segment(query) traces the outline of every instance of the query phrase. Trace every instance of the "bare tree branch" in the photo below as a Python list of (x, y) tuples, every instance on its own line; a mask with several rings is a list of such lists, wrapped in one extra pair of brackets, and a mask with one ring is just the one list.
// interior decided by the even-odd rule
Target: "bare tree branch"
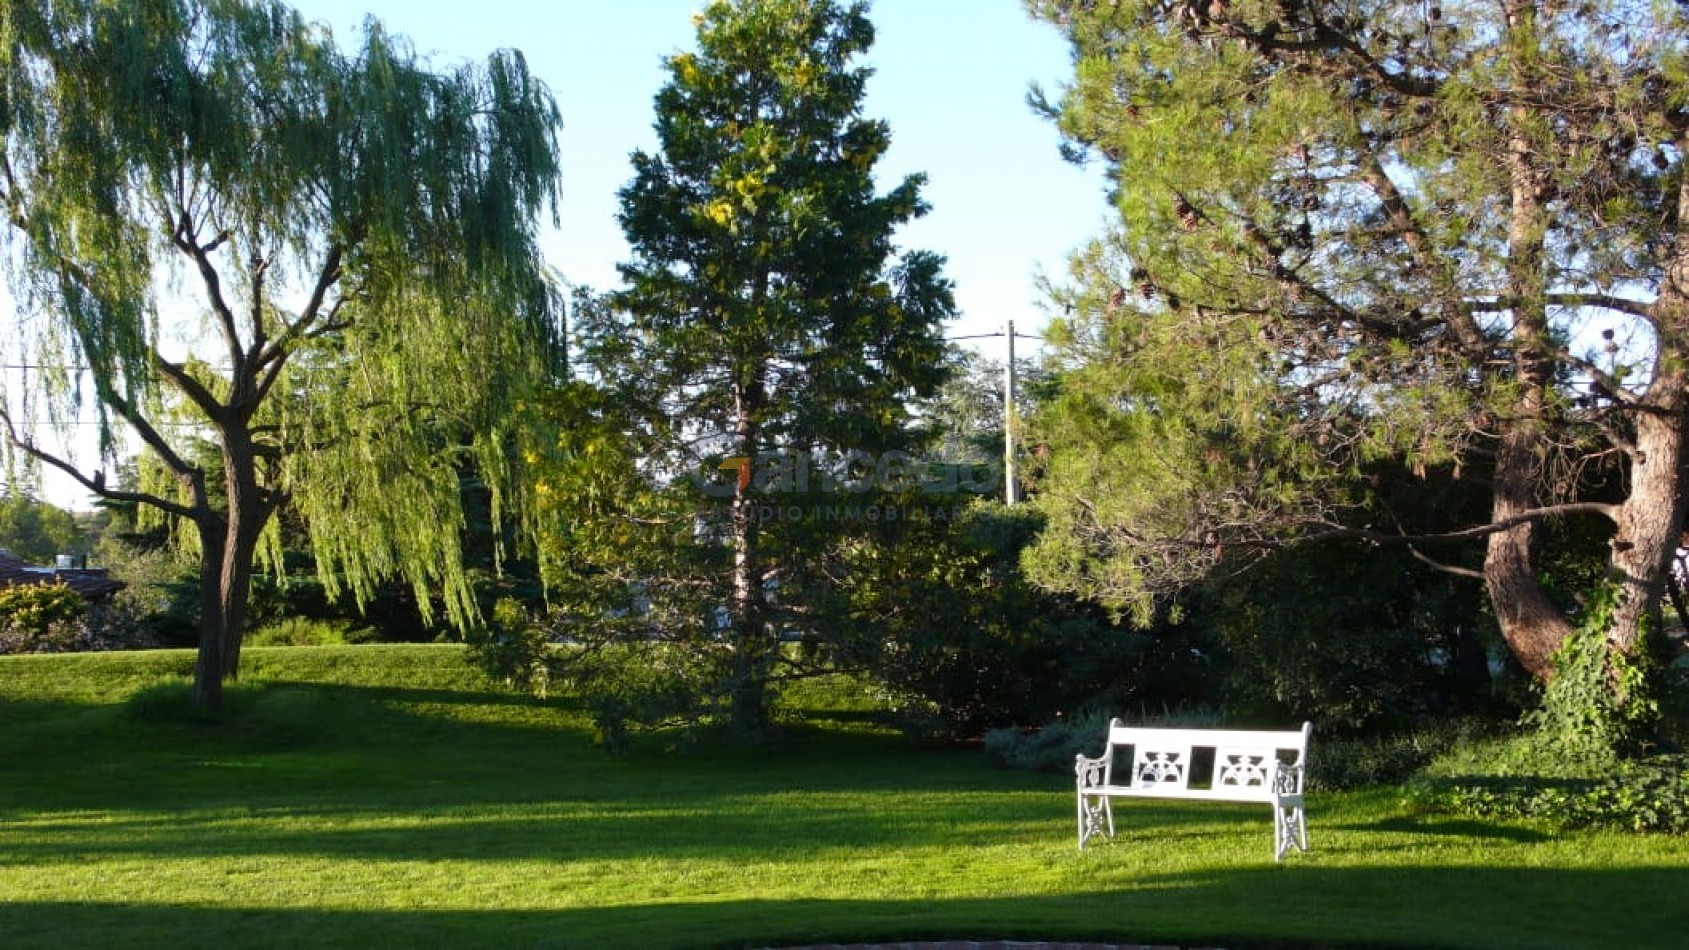
[(1417, 546), (1410, 544), (1406, 547), (1412, 557), (1438, 571), (1456, 576), (1482, 581), (1486, 578), (1482, 571), (1445, 563), (1434, 559), (1423, 553)]
[(1315, 523), (1326, 529), (1298, 539), (1296, 541), (1316, 541), (1334, 538), (1358, 539), (1378, 544), (1398, 544), (1443, 543), (1473, 540), (1551, 517), (1568, 514), (1587, 513), (1599, 514), (1609, 519), (1615, 519), (1621, 506), (1602, 502), (1569, 502), (1532, 509), (1505, 519), (1456, 531), (1413, 535), (1389, 533), (1328, 523)]
[[(1610, 310), (1645, 319), (1651, 319), (1653, 315), (1653, 304), (1636, 301), (1610, 294), (1564, 292), (1544, 294), (1543, 300), (1546, 305), (1561, 307), (1589, 307)], [(1516, 298), (1499, 296), (1491, 299), (1470, 301), (1466, 306), (1468, 312), (1473, 314), (1503, 312), (1515, 309), (1521, 302)]]
[(335, 244), (328, 249), (309, 298), (298, 319), (289, 324), (272, 340), (265, 342), (262, 333), (255, 340), (251, 356), (262, 369), (255, 391), (261, 399), (268, 394), (284, 368), (292, 347), (301, 338), (311, 338), (318, 332), (336, 331), (347, 326), (336, 319), (345, 299), (341, 297), (334, 300), (325, 313), (323, 306), (328, 294), (342, 276), (343, 245)]
[(106, 486), (103, 472), (96, 472), (91, 478), (70, 462), (35, 445), (32, 441), (22, 438), (17, 432), (11, 417), (5, 410), (0, 409), (0, 423), (5, 427), (7, 440), (13, 447), (29, 456), (62, 472), (91, 492), (109, 500), (149, 505), (171, 514), (187, 519), (194, 519), (198, 513), (192, 508), (151, 493), (115, 489)]
[(246, 358), (241, 342), (237, 321), (223, 294), (220, 274), (208, 256), (228, 238), (227, 232), (221, 233), (207, 245), (198, 244), (197, 229), (185, 208), (180, 213), (180, 221), (176, 232), (172, 237), (172, 243), (194, 262), (206, 290), (207, 297), (223, 335), (235, 379), (244, 375)]
[(155, 352), (153, 361), (161, 376), (179, 391), (205, 415), (207, 422), (219, 427), (225, 424), (226, 407), (202, 384), (187, 373), (184, 366), (167, 360)]

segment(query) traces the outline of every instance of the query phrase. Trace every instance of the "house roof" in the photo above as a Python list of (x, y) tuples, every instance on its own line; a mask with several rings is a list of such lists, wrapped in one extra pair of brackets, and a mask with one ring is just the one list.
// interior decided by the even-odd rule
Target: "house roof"
[(124, 582), (110, 578), (104, 569), (63, 569), (31, 565), (5, 552), (0, 551), (0, 587), (63, 583), (87, 600), (94, 601), (108, 597), (127, 586)]

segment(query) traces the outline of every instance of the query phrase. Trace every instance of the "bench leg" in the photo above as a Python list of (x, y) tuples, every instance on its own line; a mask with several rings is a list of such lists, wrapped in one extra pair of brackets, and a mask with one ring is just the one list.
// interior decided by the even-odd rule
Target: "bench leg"
[(1294, 847), (1303, 852), (1308, 850), (1305, 815), (1300, 798), (1274, 803), (1275, 827), (1275, 861), (1280, 860), (1289, 849)]
[(1082, 793), (1078, 797), (1078, 843), (1081, 851), (1089, 839), (1097, 834), (1105, 832), (1109, 838), (1114, 837), (1115, 831), (1110, 798), (1105, 795), (1088, 796)]

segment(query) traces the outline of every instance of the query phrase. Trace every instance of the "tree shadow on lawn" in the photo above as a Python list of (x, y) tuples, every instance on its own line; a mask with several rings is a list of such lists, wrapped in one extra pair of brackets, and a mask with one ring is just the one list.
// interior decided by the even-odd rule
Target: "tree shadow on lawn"
[(594, 745), (590, 726), (568, 705), (502, 695), (388, 687), (272, 684), (251, 698), (250, 706), (219, 722), (137, 721), (123, 705), (1, 700), (0, 814), (52, 813), (71, 809), (125, 812), (206, 808), (395, 809), (585, 801), (675, 807), (746, 795), (812, 791), (1053, 791), (1069, 786), (1060, 776), (1008, 772), (989, 767), (976, 750), (928, 749), (897, 735), (805, 725), (788, 726), (779, 744), (749, 749), (704, 742), (684, 745), (673, 736), (643, 738), (628, 753), (612, 754)]
[[(301, 909), (75, 902), (11, 902), (0, 906), (0, 927), (9, 948), (83, 946), (268, 947), (464, 946), (700, 948), (775, 947), (840, 942), (936, 940), (1073, 940), (1174, 943), (1251, 950), (1327, 947), (1495, 948), (1676, 947), (1689, 920), (1683, 904), (1675, 899), (1684, 875), (1676, 869), (1581, 870), (1530, 868), (1291, 868), (1268, 866), (1148, 877), (1122, 886), (1038, 897), (987, 894), (958, 898), (881, 900), (711, 900), (705, 895), (678, 895), (661, 903), (560, 909)], [(526, 897), (533, 903), (568, 900), (537, 879)], [(380, 900), (379, 885), (371, 885), (371, 900)]]
[(1398, 833), (1417, 835), (1430, 835), (1505, 841), (1520, 843), (1535, 843), (1552, 840), (1553, 836), (1546, 832), (1530, 828), (1471, 819), (1411, 816), (1401, 815), (1364, 823), (1335, 824), (1328, 826), (1328, 830)]

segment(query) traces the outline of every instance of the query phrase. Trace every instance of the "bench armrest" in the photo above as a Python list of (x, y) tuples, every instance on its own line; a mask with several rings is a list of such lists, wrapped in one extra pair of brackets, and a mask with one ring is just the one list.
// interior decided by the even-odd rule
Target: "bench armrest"
[(1096, 758), (1087, 757), (1082, 754), (1076, 755), (1075, 770), (1078, 787), (1081, 791), (1105, 785), (1108, 766), (1111, 756), (1108, 752)]

